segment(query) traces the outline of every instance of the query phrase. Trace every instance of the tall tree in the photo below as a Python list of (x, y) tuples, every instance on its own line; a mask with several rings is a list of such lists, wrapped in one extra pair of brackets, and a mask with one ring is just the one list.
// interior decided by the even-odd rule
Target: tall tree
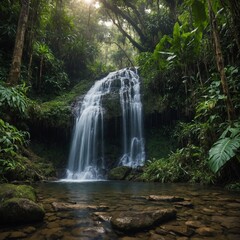
[(226, 98), (225, 103), (226, 101), (226, 108), (228, 116), (228, 120), (230, 121), (234, 119), (235, 115), (235, 111), (233, 105), (230, 95), (228, 85), (224, 67), (224, 60), (221, 47), (220, 39), (218, 31), (217, 20), (213, 10), (211, 1), (209, 0), (208, 1), (208, 6), (210, 18), (210, 21), (212, 32), (214, 44), (216, 61), (218, 70), (220, 75), (223, 92)]
[(30, 0), (21, 0), (21, 4), (22, 4), (20, 13), (19, 17), (17, 30), (15, 43), (12, 61), (11, 67), (8, 79), (8, 84), (11, 85), (16, 85), (18, 82), (20, 74), (22, 58), (24, 43), (25, 34), (27, 26), (29, 12)]
[[(141, 1), (137, 0), (133, 1), (122, 0), (120, 1), (104, 0), (100, 0), (105, 10), (107, 15), (117, 27), (120, 32), (130, 41), (133, 46), (141, 52), (153, 50), (162, 35), (167, 34), (171, 34), (173, 25), (173, 19), (169, 15), (169, 10), (168, 6), (164, 6), (158, 1)], [(160, 6), (162, 7), (161, 11), (159, 10)]]

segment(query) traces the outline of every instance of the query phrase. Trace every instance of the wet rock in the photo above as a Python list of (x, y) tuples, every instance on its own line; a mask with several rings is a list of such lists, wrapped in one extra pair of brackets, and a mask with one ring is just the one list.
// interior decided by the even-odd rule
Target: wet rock
[(184, 201), (182, 202), (176, 202), (175, 205), (177, 207), (184, 207), (193, 208), (194, 207), (192, 203), (188, 201)]
[(17, 231), (15, 231), (11, 233), (9, 237), (11, 239), (16, 239), (23, 238), (27, 236), (28, 235), (23, 232)]
[(205, 227), (203, 223), (199, 221), (195, 221), (191, 220), (184, 223), (186, 224), (186, 225), (190, 227), (195, 228)]
[(191, 236), (194, 232), (194, 231), (185, 225), (181, 225), (177, 226), (173, 225), (165, 225), (167, 226), (162, 226), (162, 230), (163, 229), (168, 233), (173, 233), (175, 236), (175, 234), (181, 236)]
[(74, 227), (78, 225), (80, 223), (76, 220), (70, 219), (64, 219), (60, 221), (59, 220), (59, 225), (63, 227)]
[(64, 234), (63, 235), (62, 228), (58, 227), (59, 228), (46, 229), (41, 231), (41, 235), (43, 235), (46, 240), (58, 240), (62, 238)]
[(111, 215), (110, 217), (107, 213), (103, 212), (94, 212), (94, 216), (98, 219), (100, 220), (109, 222), (111, 219)]
[(125, 166), (122, 166), (114, 168), (111, 170), (110, 171), (108, 175), (108, 179), (111, 180), (122, 180), (126, 179), (127, 176), (131, 173), (132, 169), (132, 168)]
[(201, 227), (196, 230), (196, 231), (199, 235), (204, 236), (214, 236), (216, 233), (217, 232), (213, 229), (209, 227)]
[(40, 221), (42, 221), (44, 217), (45, 213), (42, 207), (30, 200), (23, 198), (12, 198), (8, 200), (7, 200), (0, 204), (0, 217), (1, 215), (0, 222), (2, 224), (23, 223), (30, 223)]
[(23, 232), (29, 234), (30, 234), (36, 231), (36, 229), (37, 228), (33, 227), (29, 226), (31, 227), (27, 227), (23, 229)]
[(59, 223), (57, 222), (49, 222), (51, 223), (47, 224), (47, 228), (51, 229), (54, 228), (58, 228), (59, 227)]
[(8, 237), (10, 234), (10, 232), (0, 232), (0, 240), (4, 240), (9, 238)]
[(159, 235), (154, 233), (151, 233), (151, 235), (149, 239), (150, 240), (165, 240), (165, 237)]
[(122, 240), (138, 240), (138, 238), (134, 237), (130, 237), (126, 236), (119, 239)]
[(184, 198), (175, 196), (158, 195), (151, 195), (146, 199), (153, 201), (160, 201), (173, 202), (177, 202), (184, 201)]
[(50, 216), (46, 219), (50, 222), (55, 221), (59, 219), (58, 217), (54, 216)]
[(240, 238), (240, 234), (229, 234), (228, 238), (226, 239), (231, 240), (239, 240)]
[(108, 207), (101, 205), (97, 206), (93, 205), (90, 205), (78, 203), (73, 203), (57, 202), (53, 202), (52, 205), (56, 211), (61, 211), (78, 210), (84, 209), (101, 210), (99, 209), (103, 210), (107, 208), (108, 208)]
[(238, 208), (239, 210), (240, 206), (240, 203), (230, 203), (225, 206), (227, 207), (234, 208)]
[(73, 229), (71, 233), (72, 235), (76, 237), (79, 236), (87, 236), (91, 237), (88, 239), (95, 239), (95, 237), (105, 233), (105, 229), (102, 227), (93, 227), (89, 228), (80, 227)]
[(203, 210), (205, 213), (210, 215), (216, 212), (216, 210), (208, 208), (203, 208)]
[(213, 222), (216, 222), (222, 224), (220, 225), (229, 229), (232, 228), (239, 228), (240, 226), (240, 217), (236, 217), (220, 216), (213, 216), (212, 219)]
[(154, 227), (157, 224), (171, 220), (176, 218), (176, 211), (172, 209), (165, 209), (163, 210), (157, 210), (153, 212), (124, 212), (116, 213), (116, 214), (112, 216), (111, 223), (113, 227), (114, 228), (120, 231), (125, 232), (132, 232)]

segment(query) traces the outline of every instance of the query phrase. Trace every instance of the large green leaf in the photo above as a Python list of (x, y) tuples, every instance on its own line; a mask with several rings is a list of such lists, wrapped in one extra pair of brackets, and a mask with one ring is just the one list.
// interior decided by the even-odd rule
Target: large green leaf
[(225, 165), (228, 161), (236, 155), (236, 151), (240, 148), (240, 135), (238, 135), (233, 138), (229, 137), (228, 137), (220, 139), (216, 142), (210, 150), (209, 153), (209, 165), (212, 171), (216, 173), (217, 172), (221, 169), (221, 167)]

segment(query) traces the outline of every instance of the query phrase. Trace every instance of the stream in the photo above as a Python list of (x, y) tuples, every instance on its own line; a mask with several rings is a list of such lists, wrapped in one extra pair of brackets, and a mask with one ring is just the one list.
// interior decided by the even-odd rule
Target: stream
[[(58, 240), (56, 239), (71, 240), (112, 240), (116, 239), (127, 240), (145, 239), (158, 240), (186, 240), (190, 239), (195, 240), (201, 239), (234, 240), (240, 240), (240, 192), (225, 190), (221, 188), (198, 185), (184, 184), (172, 184), (150, 183), (118, 181), (103, 181), (89, 182), (57, 182), (41, 183), (36, 186), (39, 202), (42, 203), (46, 211), (46, 215), (43, 223), (9, 227), (2, 227), (0, 230), (0, 240), (7, 239)], [(165, 209), (168, 208), (174, 208), (177, 212), (177, 216), (175, 220), (170, 221), (159, 224), (149, 229), (130, 233), (122, 233), (113, 229), (110, 220), (111, 216), (117, 212), (143, 212), (147, 209)], [(149, 201), (149, 195), (174, 196), (184, 198), (184, 202), (179, 204), (174, 202), (164, 201)]]

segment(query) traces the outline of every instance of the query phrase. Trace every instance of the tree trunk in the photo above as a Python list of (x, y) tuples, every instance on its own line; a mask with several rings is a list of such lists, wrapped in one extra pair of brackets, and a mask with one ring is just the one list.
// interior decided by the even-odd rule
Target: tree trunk
[(231, 121), (235, 118), (235, 112), (232, 101), (230, 95), (227, 80), (224, 68), (224, 61), (222, 52), (221, 47), (220, 39), (217, 26), (216, 17), (213, 11), (211, 3), (211, 0), (208, 0), (208, 6), (209, 10), (210, 20), (212, 31), (214, 43), (215, 53), (216, 61), (218, 70), (220, 75), (223, 92), (226, 98), (225, 102), (226, 106), (227, 113), (228, 117), (228, 120)]
[(15, 43), (11, 67), (7, 83), (12, 86), (17, 85), (19, 79), (21, 66), (23, 49), (24, 45), (24, 41), (25, 33), (27, 25), (28, 17), (29, 10), (30, 0), (21, 0), (22, 5), (19, 17), (17, 30)]
[(40, 19), (39, 20), (40, 14), (39, 10), (40, 6), (40, 0), (33, 0), (35, 1), (31, 1), (31, 8), (29, 12), (28, 21), (28, 34), (24, 36), (26, 37), (27, 42), (24, 43), (27, 45), (28, 57), (29, 57), (28, 68), (28, 72), (27, 79), (29, 85), (32, 77), (32, 70), (33, 52), (33, 46), (35, 38), (36, 32), (35, 28), (39, 28), (41, 26), (39, 25)]

